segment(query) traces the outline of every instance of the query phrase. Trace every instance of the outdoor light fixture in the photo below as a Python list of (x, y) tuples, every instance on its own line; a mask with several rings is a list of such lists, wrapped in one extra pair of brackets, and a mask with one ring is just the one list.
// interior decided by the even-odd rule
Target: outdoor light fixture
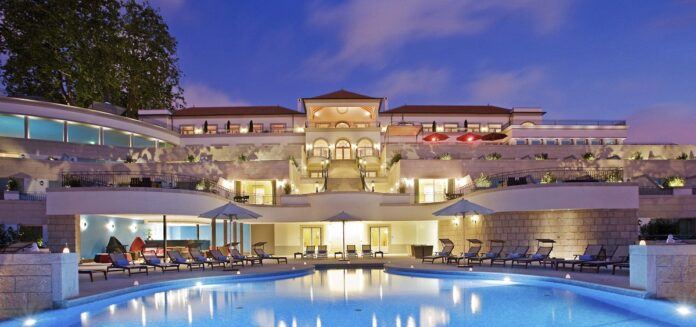
[(62, 253), (70, 253), (70, 252), (69, 248), (66, 242), (64, 249), (63, 247)]
[(480, 216), (477, 214), (473, 214), (475, 215), (471, 215), (470, 218), (471, 222), (475, 224), (480, 220)]
[(27, 327), (35, 325), (37, 321), (36, 320), (32, 318), (27, 318), (29, 319), (24, 320), (23, 326), (27, 326)]
[(87, 229), (88, 225), (87, 221), (83, 219), (81, 219), (80, 224), (81, 231), (83, 231)]
[(644, 240), (640, 240), (639, 243), (640, 246), (646, 246), (646, 241)]
[(568, 272), (565, 276), (565, 279), (571, 279), (571, 276)]
[(114, 222), (110, 221), (112, 222), (109, 222), (105, 225), (108, 230), (112, 232), (115, 230), (115, 226)]
[(137, 232), (138, 228), (137, 224), (136, 223), (132, 223), (129, 228), (130, 228), (131, 232), (133, 233)]
[(460, 222), (460, 218), (458, 217), (454, 217), (456, 218), (453, 218), (452, 222), (455, 226), (459, 226)]

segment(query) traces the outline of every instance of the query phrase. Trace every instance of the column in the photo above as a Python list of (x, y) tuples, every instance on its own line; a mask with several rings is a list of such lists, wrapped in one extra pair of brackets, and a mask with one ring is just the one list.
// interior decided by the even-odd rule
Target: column
[(228, 244), (228, 221), (229, 220), (225, 219), (223, 221), (223, 244)]
[(216, 243), (216, 220), (214, 217), (211, 221), (211, 240), (210, 249), (215, 249)]
[(240, 246), (240, 252), (244, 253), (244, 234), (243, 232), (244, 228), (244, 224), (242, 223), (238, 223), (239, 228), (242, 232), (240, 234), (240, 240), (239, 238)]

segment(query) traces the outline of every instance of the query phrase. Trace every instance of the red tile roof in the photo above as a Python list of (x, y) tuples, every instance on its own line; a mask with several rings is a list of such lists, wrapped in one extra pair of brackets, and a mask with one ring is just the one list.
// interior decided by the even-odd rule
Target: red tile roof
[(384, 112), (382, 114), (510, 114), (513, 110), (500, 107), (487, 105), (403, 105)]
[(231, 107), (192, 107), (178, 110), (173, 113), (173, 116), (244, 116), (267, 115), (302, 115), (304, 113), (281, 106), (235, 106)]
[(377, 98), (364, 95), (356, 93), (341, 89), (341, 90), (336, 91), (328, 93), (313, 97), (305, 98), (303, 99), (380, 99), (382, 98)]

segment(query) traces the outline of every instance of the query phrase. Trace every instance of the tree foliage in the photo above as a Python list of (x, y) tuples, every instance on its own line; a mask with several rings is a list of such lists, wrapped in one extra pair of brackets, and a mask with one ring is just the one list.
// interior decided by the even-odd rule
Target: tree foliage
[(27, 96), (40, 97), (50, 101), (85, 107), (96, 101), (107, 102), (127, 108), (127, 115), (135, 118), (138, 109), (159, 108), (174, 108), (183, 106), (183, 90), (178, 86), (181, 73), (177, 65), (176, 43), (159, 13), (146, 2), (131, 0), (2, 0), (0, 4), (0, 49), (6, 57), (0, 67), (7, 94), (11, 96)]

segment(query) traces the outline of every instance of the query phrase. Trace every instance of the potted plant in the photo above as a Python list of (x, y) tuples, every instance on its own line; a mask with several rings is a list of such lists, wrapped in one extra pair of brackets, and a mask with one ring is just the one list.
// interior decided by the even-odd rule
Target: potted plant
[(495, 152), (491, 153), (490, 153), (485, 156), (485, 160), (500, 160), (502, 157), (503, 156), (499, 153)]
[(588, 161), (592, 161), (596, 159), (595, 155), (593, 153), (589, 152), (588, 152), (584, 154), (583, 155), (583, 159)]
[(688, 160), (689, 158), (688, 154), (687, 154), (683, 152), (678, 156), (675, 158), (678, 160)]
[(548, 153), (539, 153), (534, 155), (535, 159), (536, 160), (548, 160)]
[(4, 199), (7, 200), (19, 200), (19, 184), (18, 182), (15, 178), (11, 177), (8, 180), (4, 194)]
[(284, 191), (286, 195), (292, 194), (291, 193), (292, 189), (292, 185), (291, 187), (290, 183), (286, 183), (283, 188)]
[(479, 177), (477, 177), (474, 181), (476, 187), (479, 188), (489, 188), (492, 186), (492, 182), (488, 176), (483, 173), (481, 173)]
[(556, 183), (557, 180), (555, 176), (550, 172), (545, 172), (542, 177), (541, 181), (539, 182), (542, 184), (549, 184)]
[(452, 155), (449, 153), (445, 153), (439, 156), (439, 160), (450, 160), (452, 159)]

